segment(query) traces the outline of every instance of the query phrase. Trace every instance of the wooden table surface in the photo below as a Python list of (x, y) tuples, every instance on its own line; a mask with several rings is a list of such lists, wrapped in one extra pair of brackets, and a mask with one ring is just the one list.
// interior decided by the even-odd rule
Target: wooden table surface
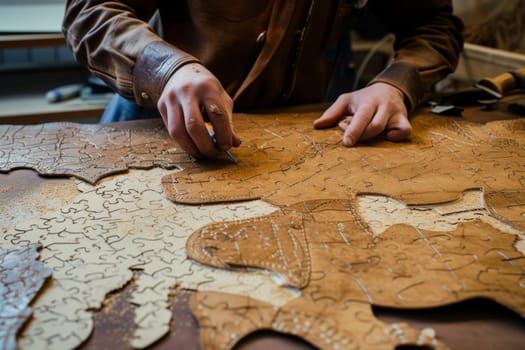
[[(386, 322), (405, 322), (416, 328), (433, 328), (439, 338), (454, 349), (523, 349), (525, 342), (525, 320), (512, 311), (490, 300), (476, 299), (438, 308), (417, 310), (402, 310), (373, 307), (374, 314), (380, 319)], [(86, 343), (81, 346), (82, 349), (128, 349), (130, 345), (124, 341), (131, 336), (133, 321), (133, 311), (129, 306), (128, 301), (134, 286), (132, 282), (123, 289), (111, 295), (103, 309), (94, 312), (95, 326), (92, 334)], [(39, 206), (51, 193), (37, 190), (43, 186), (62, 188), (61, 198), (67, 203), (69, 195), (63, 192), (74, 191), (73, 179), (65, 178), (43, 178), (31, 170), (21, 169), (0, 175), (2, 206), (10, 205), (16, 201), (23, 203), (21, 215), (38, 215)], [(176, 322), (172, 322), (170, 333), (154, 345), (152, 349), (199, 349), (198, 340), (198, 325), (191, 313), (187, 302), (192, 294), (190, 290), (173, 297), (171, 311)], [(242, 349), (312, 349), (312, 346), (297, 338), (270, 332), (258, 332), (241, 341), (235, 348)]]

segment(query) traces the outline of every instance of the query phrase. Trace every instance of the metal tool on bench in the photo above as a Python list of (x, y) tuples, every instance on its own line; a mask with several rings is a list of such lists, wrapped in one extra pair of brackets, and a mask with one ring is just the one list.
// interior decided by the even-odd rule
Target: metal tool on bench
[[(217, 144), (217, 140), (216, 140), (214, 131), (212, 126), (211, 123), (206, 122), (205, 125), (212, 142), (216, 145)], [(238, 162), (238, 161), (229, 150), (224, 150), (225, 153), (237, 166)]]
[[(203, 104), (200, 109), (202, 115), (205, 122), (205, 126), (207, 130), (209, 136), (211, 140), (216, 147), (217, 144), (217, 140), (215, 136), (215, 133), (214, 128), (208, 116), (208, 111), (207, 109)], [(217, 105), (213, 104), (212, 104), (207, 108), (209, 108), (211, 112), (222, 115), (223, 113), (222, 112)], [(229, 150), (224, 150), (224, 152), (237, 166), (238, 162), (238, 161)]]
[[(511, 91), (525, 88), (525, 67), (514, 71), (510, 71), (493, 78), (486, 78), (479, 81), (475, 86), (476, 87), (485, 91), (495, 96), (496, 99), (495, 104), (506, 94)], [(508, 104), (507, 110), (513, 114), (521, 116), (525, 116), (525, 102), (523, 99), (520, 101), (515, 101)], [(480, 101), (480, 103), (490, 106), (492, 105), (492, 101)]]
[(477, 88), (487, 92), (492, 95), (496, 98), (501, 99), (504, 95), (504, 94), (516, 89), (525, 88), (525, 68), (521, 68), (514, 71), (510, 71), (497, 76), (492, 78), (485, 78), (481, 80), (474, 85)]
[(437, 101), (430, 102), (432, 112), (436, 114), (460, 115), (464, 106), (473, 105), (484, 105), (490, 108), (499, 102), (503, 96), (513, 90), (525, 88), (525, 68), (521, 68), (514, 71), (510, 71), (497, 76), (484, 78), (474, 84), (473, 88), (440, 95)]

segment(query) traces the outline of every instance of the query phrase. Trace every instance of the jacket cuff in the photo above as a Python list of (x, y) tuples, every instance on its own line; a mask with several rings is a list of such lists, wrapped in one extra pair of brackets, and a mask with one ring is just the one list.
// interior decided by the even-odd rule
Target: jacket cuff
[(370, 85), (378, 82), (382, 82), (393, 86), (402, 91), (405, 96), (405, 102), (408, 111), (412, 111), (416, 107), (423, 101), (425, 94), (424, 85), (418, 71), (417, 67), (407, 62), (398, 61), (391, 64), (380, 73), (376, 77), (370, 81), (368, 85)]
[(164, 87), (169, 79), (178, 68), (185, 64), (195, 62), (200, 62), (197, 58), (163, 41), (154, 41), (146, 46), (138, 56), (133, 73), (133, 89), (135, 100), (137, 104), (145, 107), (155, 107)]

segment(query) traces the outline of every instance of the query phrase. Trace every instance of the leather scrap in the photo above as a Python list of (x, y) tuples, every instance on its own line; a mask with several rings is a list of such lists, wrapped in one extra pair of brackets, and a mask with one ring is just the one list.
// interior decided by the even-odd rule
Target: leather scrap
[[(191, 300), (191, 308), (198, 319), (201, 335), (201, 349), (231, 349), (240, 339), (257, 330), (264, 329), (272, 329), (282, 333), (293, 334), (307, 340), (313, 345), (320, 349), (393, 349), (400, 344), (432, 347), (437, 350), (449, 349), (447, 345), (439, 341), (431, 329), (416, 330), (405, 323), (396, 323), (389, 325), (375, 319), (369, 311), (369, 304), (350, 301), (343, 305), (335, 305), (343, 309), (337, 309), (329, 307), (324, 303), (313, 305), (300, 301), (284, 308), (275, 308), (269, 304), (244, 297), (235, 296), (214, 292), (207, 293), (196, 293)], [(343, 322), (351, 322), (352, 328), (348, 327), (344, 330), (340, 327)]]
[(31, 316), (32, 310), (29, 305), (38, 293), (47, 279), (51, 276), (51, 269), (47, 268), (37, 259), (39, 255), (38, 251), (39, 245), (36, 244), (27, 246), (16, 246), (12, 248), (0, 248), (0, 349), (5, 350), (13, 350), (17, 349), (16, 337), (17, 333)]
[[(291, 215), (275, 215), (253, 220), (251, 226), (243, 226), (238, 231), (224, 230), (224, 225), (219, 223), (208, 226), (198, 231), (199, 235), (193, 234), (186, 242), (186, 252), (189, 257), (211, 266), (234, 269), (236, 266), (260, 268), (273, 271), (283, 277), (285, 285), (297, 288), (303, 288), (308, 284), (310, 273), (310, 259), (304, 235), (302, 217)], [(257, 250), (257, 257), (244, 253), (252, 249)], [(253, 245), (252, 235), (257, 235), (259, 240), (257, 246)]]
[(244, 141), (243, 145), (233, 151), (240, 162), (237, 166), (222, 160), (198, 162), (180, 172), (165, 176), (162, 180), (163, 190), (170, 199), (178, 203), (195, 204), (226, 202), (261, 198), (273, 204), (282, 205), (292, 202), (327, 198), (340, 199), (351, 198), (360, 193), (378, 193), (395, 197), (410, 205), (442, 203), (458, 199), (465, 189), (482, 188), (490, 201), (491, 194), (500, 191), (523, 191), (522, 169), (525, 156), (525, 120), (505, 120), (484, 124), (428, 115), (419, 115), (412, 119), (413, 135), (410, 142), (394, 143), (380, 140), (347, 148), (340, 145), (341, 132), (337, 129), (313, 130), (311, 123), (316, 114), (286, 115), (236, 115), (236, 129)]
[(237, 166), (223, 159), (203, 160), (185, 168), (183, 172), (166, 176), (162, 178), (163, 189), (169, 198), (176, 202), (188, 204), (198, 204), (242, 201), (267, 197), (274, 193), (278, 193), (283, 189), (303, 182), (303, 174), (307, 175), (320, 171), (312, 161), (325, 147), (339, 143), (340, 136), (333, 131), (319, 143), (313, 138), (311, 122), (316, 114), (309, 113), (298, 115), (256, 115), (238, 114), (235, 122), (236, 128), (240, 131), (243, 142), (242, 146), (231, 151), (240, 162)]
[[(259, 312), (270, 312), (262, 319), (272, 319), (271, 323), (261, 322), (256, 328), (266, 328), (299, 336), (323, 349), (340, 348), (379, 349), (392, 349), (401, 344), (420, 345), (420, 332), (412, 329), (403, 331), (404, 336), (393, 336), (395, 327), (375, 320), (371, 305), (401, 308), (427, 308), (447, 305), (473, 298), (490, 298), (525, 317), (525, 292), (522, 281), (525, 276), (525, 257), (514, 247), (517, 237), (499, 231), (487, 224), (477, 221), (460, 224), (454, 232), (437, 232), (422, 230), (406, 225), (395, 225), (376, 238), (355, 214), (353, 201), (326, 200), (297, 203), (267, 216), (238, 222), (227, 222), (211, 225), (193, 233), (187, 242), (188, 253), (193, 259), (206, 264), (219, 260), (226, 266), (240, 264), (240, 256), (252, 266), (262, 266), (275, 273), (283, 274), (283, 269), (270, 267), (276, 261), (294, 261), (297, 255), (307, 251), (311, 261), (309, 283), (302, 288), (300, 296), (276, 310), (264, 306)], [(199, 295), (192, 305), (201, 326), (203, 348), (230, 349), (232, 339), (222, 339), (219, 330), (230, 329), (230, 324), (244, 324), (247, 311), (240, 312), (239, 307), (249, 311), (255, 307), (254, 301), (232, 295), (214, 298), (216, 305), (212, 307), (207, 302), (210, 295)], [(299, 240), (296, 249), (278, 250), (281, 256), (277, 259), (262, 248), (267, 245), (268, 226), (297, 222), (298, 215), (303, 218), (306, 245)], [(298, 274), (293, 278), (286, 276), (288, 280), (299, 280), (304, 272), (290, 268), (285, 274)], [(427, 339), (435, 349), (445, 346), (437, 344), (435, 339)], [(277, 241), (273, 246), (280, 247), (279, 237), (274, 236)], [(407, 333), (419, 335), (414, 338), (406, 337)], [(238, 244), (236, 237), (242, 237), (242, 244)]]
[(31, 168), (45, 176), (73, 176), (93, 184), (105, 176), (125, 172), (130, 168), (143, 169), (158, 167), (173, 169), (183, 164), (191, 163), (192, 159), (169, 137), (161, 121), (156, 120), (124, 122), (118, 126), (94, 125), (71, 123), (50, 123), (35, 125), (0, 125), (0, 173), (22, 168)]
[[(263, 306), (260, 318), (271, 322), (253, 322), (245, 331), (233, 332), (232, 338), (242, 337), (241, 333), (267, 328), (296, 335), (321, 348), (392, 349), (401, 344), (429, 345), (435, 348), (447, 348), (433, 337), (426, 338), (425, 332), (395, 325), (382, 324), (373, 317), (371, 305), (401, 308), (425, 308), (442, 306), (477, 297), (489, 298), (525, 316), (525, 291), (520, 282), (525, 276), (525, 259), (517, 247), (518, 236), (502, 232), (482, 221), (460, 223), (455, 231), (445, 232), (427, 231), (403, 224), (393, 226), (376, 238), (354, 210), (356, 195), (379, 194), (397, 199), (410, 206), (445, 203), (460, 199), (464, 191), (481, 188), (488, 211), (496, 218), (523, 233), (523, 161), (525, 157), (525, 120), (505, 120), (484, 124), (420, 114), (412, 119), (413, 135), (409, 142), (395, 143), (379, 140), (349, 148), (339, 145), (341, 133), (338, 129), (313, 130), (310, 123), (314, 115), (237, 115), (236, 129), (246, 142), (235, 153), (239, 161), (238, 167), (218, 161), (198, 163), (178, 173), (165, 176), (161, 183), (168, 198), (178, 203), (197, 204), (235, 201), (261, 198), (282, 208), (271, 215), (239, 222), (218, 223), (202, 228), (188, 239), (186, 247), (189, 256), (202, 263), (221, 268), (259, 267), (280, 274), (286, 285), (301, 289), (301, 296), (276, 310)], [(244, 315), (255, 307), (252, 300), (199, 292), (194, 300), (193, 311), (203, 326), (201, 338), (203, 348), (230, 349), (235, 342), (217, 335), (232, 324), (245, 324)], [(280, 250), (280, 239), (296, 222), (302, 222), (306, 244)], [(279, 262), (293, 262), (305, 252), (309, 262), (301, 271), (294, 267), (285, 270)], [(284, 323), (275, 322), (282, 315), (290, 315)], [(265, 238), (270, 236), (277, 240), (268, 246)], [(351, 306), (360, 311), (352, 314)], [(323, 333), (312, 329), (331, 330)], [(308, 281), (301, 285), (292, 281)], [(330, 325), (320, 324), (330, 319)]]

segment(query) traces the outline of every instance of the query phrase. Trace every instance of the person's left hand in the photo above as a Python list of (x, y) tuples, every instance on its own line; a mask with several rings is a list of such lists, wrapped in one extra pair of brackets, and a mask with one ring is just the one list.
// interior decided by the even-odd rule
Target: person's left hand
[(368, 140), (384, 133), (386, 139), (392, 141), (403, 141), (409, 138), (412, 129), (407, 116), (407, 109), (404, 102), (404, 94), (394, 86), (378, 82), (357, 91), (343, 94), (326, 110), (320, 118), (314, 121), (314, 128), (324, 128), (331, 127), (337, 124), (345, 131), (342, 140), (344, 146), (352, 146), (358, 142)]

